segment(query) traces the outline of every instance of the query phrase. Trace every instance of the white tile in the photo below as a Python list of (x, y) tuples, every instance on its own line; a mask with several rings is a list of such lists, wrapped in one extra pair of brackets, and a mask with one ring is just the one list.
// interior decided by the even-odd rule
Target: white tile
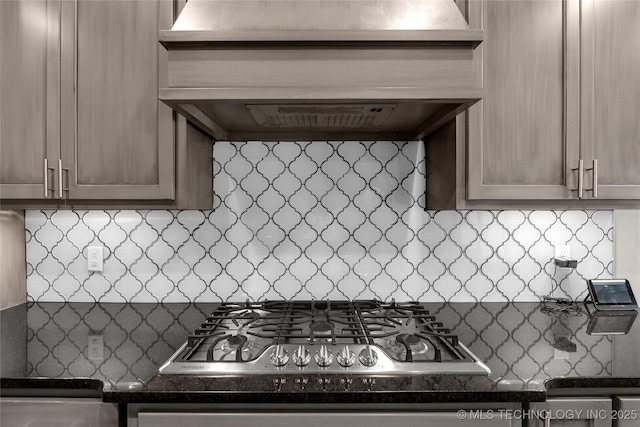
[(401, 283), (399, 289), (407, 295), (403, 300), (411, 300), (415, 301), (420, 300), (423, 296), (428, 290), (429, 286), (428, 282), (423, 279), (420, 275), (414, 272)]
[(466, 257), (462, 256), (457, 259), (450, 265), (449, 270), (457, 279), (463, 283), (465, 283), (478, 273), (479, 269), (473, 262)]
[[(584, 279), (596, 275), (611, 275), (613, 264), (613, 216), (612, 211), (424, 211), (425, 167), (423, 143), (382, 141), (215, 142), (215, 211), (120, 210), (26, 211), (28, 294), (29, 300), (148, 301), (208, 301), (271, 298), (363, 298), (473, 301), (538, 300), (550, 291), (552, 282), (560, 283), (558, 293), (575, 298), (584, 292)], [(552, 266), (553, 245), (568, 243), (580, 266), (573, 272), (560, 272)], [(89, 275), (84, 265), (87, 245), (105, 245), (105, 273)]]
[(111, 218), (108, 211), (89, 210), (87, 211), (78, 211), (78, 214), (82, 216), (82, 221), (96, 233), (96, 234), (105, 226), (111, 221)]
[(460, 291), (463, 287), (461, 282), (450, 274), (446, 273), (438, 278), (433, 282), (433, 288), (437, 293), (444, 301), (448, 301), (452, 299), (456, 293)]
[(330, 159), (336, 152), (335, 145), (328, 142), (322, 141), (315, 141), (311, 142), (307, 142), (302, 145), (305, 155), (317, 165), (322, 165), (326, 161)]
[(148, 282), (160, 272), (160, 266), (153, 261), (146, 257), (141, 258), (143, 259), (138, 260), (130, 266), (130, 271), (133, 276), (143, 284)]
[(329, 192), (335, 185), (333, 181), (324, 173), (324, 172), (320, 171), (313, 175), (304, 181), (304, 186), (319, 202), (323, 196)]
[[(140, 259), (143, 257), (144, 253), (142, 249), (136, 244), (131, 240), (126, 240), (113, 251), (114, 256), (130, 268)], [(86, 253), (85, 258), (86, 260)]]
[(64, 239), (64, 235), (60, 229), (56, 227), (53, 222), (47, 222), (47, 223), (38, 228), (33, 235), (35, 240), (43, 246), (49, 251), (51, 251), (58, 244)]
[(257, 141), (250, 141), (245, 143), (240, 143), (240, 147), (239, 152), (245, 159), (253, 165), (259, 165), (269, 154), (269, 150), (268, 143)]
[(128, 237), (124, 230), (118, 226), (118, 224), (114, 222), (110, 222), (101, 229), (97, 236), (101, 243), (111, 252), (117, 248), (121, 244), (126, 241)]
[(35, 266), (35, 270), (37, 274), (45, 278), (51, 282), (58, 278), (65, 270), (65, 266), (58, 261), (58, 260), (51, 256), (46, 258), (40, 262)]
[(450, 240), (446, 240), (439, 244), (434, 248), (433, 247), (432, 255), (445, 264), (449, 266), (462, 256), (462, 251), (460, 247), (454, 241)]
[(186, 298), (186, 302), (196, 301), (207, 289), (207, 282), (192, 272), (186, 276), (178, 282), (176, 288), (180, 290), (184, 294)]
[(102, 301), (104, 296), (112, 289), (112, 284), (103, 276), (97, 273), (93, 273), (85, 280), (82, 285), (85, 291), (90, 295), (97, 301)]
[(253, 196), (257, 202), (251, 207), (258, 206), (266, 214), (270, 217), (272, 216), (279, 210), (286, 205), (286, 199), (277, 191), (273, 187), (269, 187), (259, 194), (254, 194)]
[(288, 165), (292, 162), (297, 158), (302, 155), (302, 148), (300, 144), (293, 142), (278, 142), (274, 143), (271, 149), (274, 156), (278, 158), (284, 165)]
[(161, 234), (161, 239), (167, 243), (172, 248), (174, 252), (180, 250), (178, 249), (190, 240), (191, 236), (189, 231), (180, 224), (176, 222), (173, 222), (163, 230)]
[(274, 282), (272, 288), (279, 297), (279, 299), (287, 299), (287, 300), (295, 298), (303, 289), (303, 285), (299, 278), (290, 273), (285, 273)]
[(334, 186), (338, 183), (340, 179), (348, 173), (350, 169), (350, 164), (338, 156), (334, 155), (321, 162), (321, 170), (332, 183), (332, 186)]
[(214, 279), (215, 280), (221, 275), (222, 271), (222, 266), (218, 260), (214, 259), (208, 254), (193, 267), (193, 272), (207, 283), (211, 283)]
[(143, 283), (139, 281), (136, 277), (129, 273), (116, 280), (114, 284), (114, 288), (125, 300), (130, 301), (134, 300), (137, 295), (144, 289)]
[(383, 269), (381, 264), (376, 260), (370, 256), (367, 255), (362, 257), (353, 267), (354, 273), (363, 281), (368, 285), (369, 283), (382, 273)]
[(347, 299), (351, 300), (358, 299), (359, 295), (367, 288), (367, 283), (361, 277), (354, 273), (351, 272), (338, 282), (336, 287), (341, 295), (341, 299)]
[(277, 157), (270, 153), (269, 155), (268, 155), (256, 165), (255, 171), (268, 180), (269, 183), (271, 183), (283, 173), (286, 171), (286, 165)]
[(573, 235), (570, 229), (558, 218), (549, 228), (547, 228), (544, 234), (545, 238), (553, 245), (563, 245), (568, 243), (571, 239)]
[(30, 274), (27, 281), (27, 297), (29, 301), (45, 301), (43, 297), (46, 292), (50, 287), (50, 283), (40, 274), (34, 273)]
[(146, 251), (146, 255), (153, 263), (159, 267), (161, 267), (169, 260), (174, 256), (175, 252), (173, 248), (166, 242), (162, 240), (155, 243)]
[(272, 182), (273, 187), (287, 200), (288, 200), (298, 191), (303, 187), (303, 183), (300, 178), (295, 175), (288, 170), (286, 170), (277, 176)]
[(310, 296), (313, 299), (326, 299), (334, 289), (335, 285), (325, 277), (321, 271), (304, 284), (305, 290)]
[(209, 252), (209, 250), (217, 244), (222, 238), (222, 234), (219, 228), (212, 223), (210, 217), (203, 224), (194, 231), (192, 235), (192, 239), (198, 243)]
[(124, 230), (127, 235), (129, 235), (139, 226), (143, 223), (144, 219), (141, 213), (136, 211), (130, 210), (123, 210), (115, 213), (114, 217), (114, 221)]
[(26, 210), (25, 213), (25, 227), (28, 232), (33, 235), (35, 231), (47, 223), (49, 220), (46, 213), (44, 211), (34, 210)]

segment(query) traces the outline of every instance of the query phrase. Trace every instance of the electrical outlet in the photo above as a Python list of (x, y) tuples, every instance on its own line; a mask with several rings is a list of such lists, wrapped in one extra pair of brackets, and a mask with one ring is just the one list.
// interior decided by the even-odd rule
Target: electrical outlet
[(570, 246), (568, 245), (555, 245), (554, 248), (554, 257), (557, 258), (569, 258), (571, 257), (570, 252)]
[(103, 271), (104, 265), (103, 251), (103, 247), (99, 246), (89, 246), (87, 249), (87, 265), (88, 271), (101, 272)]
[(104, 360), (104, 340), (103, 335), (89, 335), (88, 340), (88, 354), (87, 356), (89, 360)]
[(570, 359), (570, 353), (562, 350), (556, 349), (554, 347), (553, 351), (554, 349), (553, 359), (557, 359), (564, 360)]

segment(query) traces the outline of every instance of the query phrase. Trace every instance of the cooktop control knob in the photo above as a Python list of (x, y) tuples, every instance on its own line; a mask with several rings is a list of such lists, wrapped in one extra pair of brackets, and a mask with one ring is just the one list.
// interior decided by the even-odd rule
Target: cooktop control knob
[(360, 361), (364, 366), (371, 367), (377, 364), (378, 358), (377, 354), (374, 350), (369, 347), (367, 347), (361, 351), (359, 355), (359, 359)]
[(328, 367), (333, 361), (334, 357), (330, 350), (323, 344), (315, 355), (315, 360), (319, 367)]
[(355, 353), (347, 346), (345, 345), (337, 355), (336, 359), (339, 364), (344, 367), (350, 367), (355, 363), (356, 357)]
[(311, 359), (311, 355), (309, 351), (301, 344), (293, 353), (292, 358), (293, 362), (298, 366), (305, 366), (309, 363)]
[(271, 354), (270, 358), (273, 365), (278, 366), (282, 366), (286, 365), (289, 359), (289, 356), (286, 350), (282, 346), (278, 345)]

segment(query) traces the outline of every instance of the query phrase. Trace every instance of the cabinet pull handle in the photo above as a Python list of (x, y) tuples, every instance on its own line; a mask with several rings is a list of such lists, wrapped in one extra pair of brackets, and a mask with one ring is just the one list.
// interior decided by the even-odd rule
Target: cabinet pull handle
[(45, 158), (44, 161), (44, 198), (48, 198), (48, 169), (49, 171), (48, 164), (48, 159)]
[(63, 197), (63, 173), (62, 175), (63, 164), (62, 159), (59, 159), (58, 166), (58, 198), (62, 199)]
[(597, 198), (598, 196), (597, 185), (598, 187), (598, 174), (597, 159), (594, 159), (591, 168), (585, 169), (588, 171), (592, 171), (592, 188), (590, 189), (585, 190), (587, 191), (591, 191), (592, 193), (593, 198)]
[(62, 159), (59, 159), (58, 164), (58, 181), (59, 185), (58, 192), (58, 198), (61, 199), (63, 198), (63, 191), (69, 191), (69, 187), (64, 188), (63, 185), (63, 171), (68, 171), (68, 168), (63, 168), (63, 163)]
[(593, 167), (593, 182), (592, 180), (593, 186), (593, 197), (596, 198), (598, 197), (598, 174), (597, 159), (594, 159), (592, 169)]
[(55, 188), (50, 188), (49, 185), (49, 170), (54, 171), (54, 168), (50, 168), (48, 164), (48, 160), (46, 157), (44, 160), (44, 198), (49, 198), (49, 192), (55, 190)]
[(584, 187), (583, 183), (584, 167), (584, 163), (583, 159), (579, 159), (579, 161), (578, 168), (572, 168), (572, 171), (578, 171), (578, 187), (577, 189), (573, 189), (570, 191), (577, 191), (577, 198), (582, 200), (583, 196)]

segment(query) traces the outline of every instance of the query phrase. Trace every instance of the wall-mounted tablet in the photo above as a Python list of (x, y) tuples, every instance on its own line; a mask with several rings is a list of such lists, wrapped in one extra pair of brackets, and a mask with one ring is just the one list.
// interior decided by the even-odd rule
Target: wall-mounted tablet
[(597, 310), (635, 310), (638, 306), (629, 281), (625, 279), (595, 279), (587, 281), (588, 285), (589, 296)]

